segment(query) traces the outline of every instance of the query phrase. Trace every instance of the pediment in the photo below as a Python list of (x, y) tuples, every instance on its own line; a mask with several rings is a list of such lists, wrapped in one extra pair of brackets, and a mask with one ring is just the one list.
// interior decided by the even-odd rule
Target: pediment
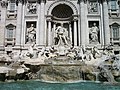
[(6, 28), (13, 27), (17, 27), (15, 25), (10, 23), (11, 24), (6, 25)]

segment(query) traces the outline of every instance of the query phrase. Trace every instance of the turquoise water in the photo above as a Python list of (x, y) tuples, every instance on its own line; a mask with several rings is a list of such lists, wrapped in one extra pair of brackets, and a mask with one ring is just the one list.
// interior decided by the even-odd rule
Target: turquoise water
[(120, 90), (120, 85), (112, 85), (108, 84), (110, 85), (100, 83), (86, 82), (70, 83), (47, 83), (39, 81), (21, 81), (17, 82), (1, 82), (0, 85), (0, 90)]

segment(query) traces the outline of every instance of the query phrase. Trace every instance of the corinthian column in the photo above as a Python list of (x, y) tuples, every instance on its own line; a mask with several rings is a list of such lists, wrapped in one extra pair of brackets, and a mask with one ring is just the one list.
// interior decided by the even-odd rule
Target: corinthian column
[(18, 0), (18, 4), (17, 17), (17, 21), (16, 34), (16, 45), (18, 45), (18, 47), (21, 43), (21, 39), (22, 25), (22, 10), (23, 12), (22, 7), (22, 0)]
[(104, 29), (104, 33), (105, 41), (105, 45), (109, 45), (110, 43), (110, 35), (109, 24), (109, 20), (108, 9), (107, 0), (104, 0), (103, 3), (103, 15)]
[(72, 40), (72, 30), (71, 23), (69, 23), (69, 36), (72, 43), (73, 43)]
[(51, 44), (51, 21), (49, 19), (48, 24), (48, 46), (52, 45)]
[(74, 23), (74, 46), (77, 46), (77, 40), (78, 42), (77, 37), (77, 20), (75, 18)]

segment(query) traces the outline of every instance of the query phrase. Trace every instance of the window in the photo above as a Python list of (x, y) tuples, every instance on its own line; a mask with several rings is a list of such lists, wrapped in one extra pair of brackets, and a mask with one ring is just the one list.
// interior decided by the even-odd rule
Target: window
[(113, 28), (113, 38), (115, 39), (119, 39), (119, 28), (115, 26)]
[(15, 3), (10, 3), (10, 10), (13, 11), (15, 10)]
[(5, 38), (5, 46), (12, 46), (10, 45), (14, 46), (15, 44), (15, 34), (16, 26), (12, 24), (8, 24), (6, 27)]
[(117, 0), (111, 0), (110, 3), (109, 8), (110, 6), (111, 11), (115, 11), (119, 9), (118, 8)]
[(117, 23), (113, 23), (111, 26), (111, 39), (110, 37), (111, 43), (112, 45), (116, 46), (120, 45), (120, 25)]
[(9, 3), (8, 8), (10, 11), (15, 11), (16, 9), (16, 5), (15, 0), (11, 0)]
[(13, 29), (8, 29), (7, 32), (7, 38), (13, 38)]

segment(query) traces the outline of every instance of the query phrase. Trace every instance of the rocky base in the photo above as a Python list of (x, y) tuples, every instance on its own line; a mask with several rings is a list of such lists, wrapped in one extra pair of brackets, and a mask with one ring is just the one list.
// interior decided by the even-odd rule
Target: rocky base
[[(41, 66), (41, 68), (38, 73), (38, 77), (40, 80), (47, 81), (51, 81), (66, 82), (74, 81), (83, 80), (90, 80), (95, 81), (96, 79), (96, 78), (95, 74), (91, 72), (91, 70), (87, 67), (80, 64), (79, 65), (77, 64), (72, 65), (68, 64), (64, 65), (63, 64), (59, 65), (55, 65)], [(84, 67), (84, 72), (83, 70)], [(89, 67), (90, 68), (92, 67)]]

